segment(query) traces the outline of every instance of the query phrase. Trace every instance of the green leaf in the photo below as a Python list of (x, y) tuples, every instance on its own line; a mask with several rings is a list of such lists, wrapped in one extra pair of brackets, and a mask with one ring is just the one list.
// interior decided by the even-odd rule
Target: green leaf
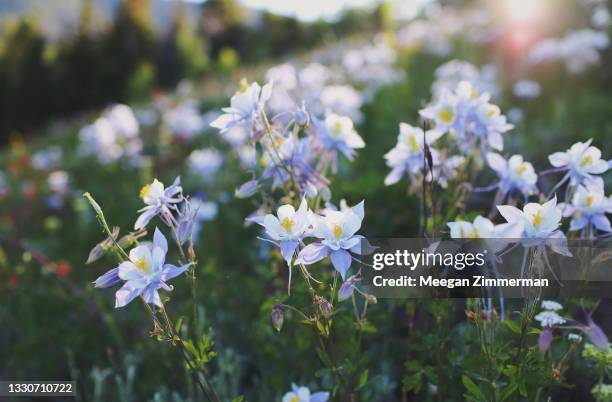
[(521, 331), (519, 325), (517, 324), (513, 321), (509, 319), (508, 320), (504, 320), (504, 324), (513, 332), (519, 334), (520, 334)]
[(470, 394), (476, 397), (480, 400), (485, 400), (484, 396), (481, 391), (475, 383), (466, 375), (462, 375), (462, 382), (466, 388), (469, 394)]
[(184, 320), (184, 316), (182, 316), (176, 321), (175, 326), (175, 331), (176, 333), (180, 333), (181, 330), (183, 325)]
[(367, 383), (368, 379), (368, 371), (366, 368), (361, 374), (359, 379), (359, 383), (358, 388), (360, 388), (364, 386)]
[(503, 392), (500, 397), (500, 402), (502, 402), (507, 399), (515, 393), (518, 387), (516, 383), (512, 383), (514, 384), (509, 385)]

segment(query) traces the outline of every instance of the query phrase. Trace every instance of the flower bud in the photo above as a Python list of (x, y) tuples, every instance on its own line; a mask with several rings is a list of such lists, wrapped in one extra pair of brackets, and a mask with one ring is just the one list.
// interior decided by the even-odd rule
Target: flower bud
[(323, 316), (327, 318), (331, 317), (333, 313), (333, 307), (331, 303), (323, 297), (317, 296), (316, 301), (317, 304)]
[(367, 302), (370, 304), (377, 304), (377, 299), (374, 295), (368, 294), (366, 297)]
[(295, 111), (293, 116), (296, 124), (301, 127), (306, 127), (309, 123), (309, 116), (307, 112), (302, 108)]
[(280, 332), (284, 321), (284, 309), (281, 304), (276, 303), (272, 308), (271, 313), (271, 319), (273, 327), (277, 332)]
[(253, 195), (259, 188), (259, 184), (257, 180), (251, 180), (242, 184), (235, 192), (235, 197), (238, 198), (247, 198)]
[(465, 310), (465, 314), (468, 319), (474, 321), (476, 320), (476, 313), (473, 311), (469, 310)]

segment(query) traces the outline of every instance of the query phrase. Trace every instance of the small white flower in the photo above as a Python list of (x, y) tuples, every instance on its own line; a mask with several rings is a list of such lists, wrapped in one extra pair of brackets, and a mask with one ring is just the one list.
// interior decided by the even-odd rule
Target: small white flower
[(487, 153), (487, 161), (489, 165), (498, 175), (500, 179), (499, 187), (504, 194), (507, 194), (514, 190), (518, 190), (526, 197), (537, 192), (536, 182), (538, 178), (531, 163), (524, 161), (522, 155), (513, 155), (507, 160), (497, 153)]
[(214, 148), (205, 148), (207, 149), (194, 150), (189, 156), (187, 162), (190, 169), (193, 173), (198, 175), (203, 179), (209, 181), (213, 180), (216, 174), (220, 168), (223, 162), (223, 156), (219, 151)]
[(359, 149), (365, 147), (365, 143), (354, 128), (352, 120), (346, 116), (342, 116), (328, 112), (323, 122), (315, 122), (317, 129), (318, 139), (325, 150), (333, 152), (337, 151), (343, 154), (347, 159), (352, 160), (355, 155), (355, 149)]
[(561, 304), (555, 301), (547, 300), (543, 300), (541, 304), (542, 309), (549, 311), (557, 311), (562, 309), (563, 307)]
[(569, 333), (567, 337), (569, 341), (577, 343), (581, 343), (583, 338), (581, 335), (574, 333)]
[(563, 211), (565, 217), (573, 216), (570, 225), (570, 230), (575, 231), (582, 230), (586, 228), (595, 229), (605, 232), (612, 232), (612, 227), (606, 214), (612, 213), (612, 197), (606, 197), (604, 191), (604, 186), (602, 178), (597, 178), (577, 187), (570, 204), (560, 204), (559, 208)]
[(298, 386), (292, 383), (292, 391), (287, 392), (283, 397), (281, 402), (327, 402), (329, 399), (329, 392), (321, 392), (311, 393), (307, 387), (303, 386)]
[(556, 325), (560, 325), (566, 323), (566, 320), (557, 313), (553, 311), (544, 311), (534, 316), (535, 320), (539, 321), (542, 327), (546, 328), (550, 328)]
[(451, 238), (479, 238), (486, 239), (505, 238), (509, 239), (514, 238), (519, 238), (522, 232), (523, 227), (519, 224), (511, 224), (509, 223), (497, 225), (493, 224), (489, 219), (478, 215), (472, 223), (461, 220), (448, 223)]

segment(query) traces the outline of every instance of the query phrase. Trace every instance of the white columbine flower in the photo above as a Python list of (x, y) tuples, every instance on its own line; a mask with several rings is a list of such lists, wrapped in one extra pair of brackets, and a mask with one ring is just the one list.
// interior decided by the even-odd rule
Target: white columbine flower
[[(422, 129), (405, 123), (400, 123), (400, 129), (397, 140), (397, 145), (384, 156), (387, 161), (387, 165), (393, 170), (385, 177), (385, 185), (391, 185), (397, 183), (406, 172), (410, 177), (410, 175), (422, 169), (424, 165), (424, 143), (430, 145), (443, 135), (443, 132), (435, 130), (430, 130), (424, 133)], [(430, 148), (431, 153), (434, 164), (438, 158), (437, 150)]]
[(590, 145), (593, 140), (590, 139), (584, 143), (578, 142), (573, 145), (565, 152), (558, 152), (551, 154), (548, 158), (552, 166), (567, 170), (570, 178), (570, 184), (574, 186), (593, 179), (593, 175), (605, 173), (609, 168), (610, 162), (601, 159), (601, 151), (597, 148)]
[(245, 85), (230, 99), (230, 107), (221, 109), (224, 113), (212, 122), (211, 126), (218, 129), (223, 133), (232, 127), (237, 126), (241, 126), (247, 129), (252, 135), (262, 129), (259, 115), (263, 108), (266, 102), (270, 98), (272, 91), (272, 83), (267, 83), (262, 89), (259, 84), (255, 82), (250, 85)]
[(321, 392), (311, 393), (308, 388), (303, 386), (298, 386), (292, 383), (292, 390), (286, 393), (283, 397), (281, 402), (327, 402), (329, 399), (329, 392)]
[(498, 175), (500, 179), (499, 187), (504, 195), (516, 190), (520, 191), (525, 198), (537, 192), (537, 188), (536, 183), (538, 178), (531, 163), (524, 161), (522, 155), (513, 155), (507, 160), (497, 153), (487, 153), (487, 161), (489, 165)]
[(570, 230), (575, 231), (579, 231), (588, 228), (592, 231), (595, 229), (605, 232), (612, 232), (612, 228), (609, 220), (606, 214), (612, 213), (612, 197), (605, 197), (603, 180), (597, 178), (577, 187), (570, 204), (560, 204), (559, 208), (562, 210), (565, 217), (573, 216), (570, 225)]
[(542, 309), (549, 311), (557, 311), (562, 309), (563, 307), (561, 304), (555, 301), (549, 300), (543, 300), (541, 304)]
[(365, 147), (364, 141), (355, 130), (352, 120), (348, 117), (338, 115), (334, 113), (327, 112), (324, 121), (314, 121), (318, 135), (317, 137), (325, 150), (331, 152), (341, 152), (347, 159), (352, 160), (355, 155), (355, 149), (359, 149)]
[(270, 214), (248, 219), (247, 220), (255, 222), (261, 225), (265, 228), (266, 233), (274, 242), (278, 242), (282, 256), (291, 268), (294, 253), (302, 239), (310, 227), (309, 211), (306, 200), (303, 199), (297, 211), (289, 204), (282, 205), (277, 211), (277, 215)]
[(150, 221), (153, 217), (159, 214), (162, 220), (166, 225), (171, 226), (176, 225), (176, 220), (172, 212), (180, 213), (176, 205), (183, 200), (182, 191), (180, 184), (180, 177), (177, 177), (172, 185), (167, 188), (164, 187), (163, 183), (156, 179), (150, 184), (144, 186), (140, 191), (140, 195), (146, 206), (138, 211), (142, 213), (135, 223), (135, 230), (143, 229)]
[(543, 204), (533, 203), (528, 203), (524, 206), (522, 211), (514, 206), (502, 205), (497, 207), (502, 216), (510, 223), (521, 223), (524, 229), (522, 237), (525, 241), (524, 243), (528, 246), (538, 245), (543, 241), (550, 246), (556, 252), (565, 255), (572, 256), (567, 247), (567, 242), (565, 236), (559, 229), (562, 217), (562, 213), (560, 209), (557, 205), (556, 197), (551, 200)]
[(470, 238), (474, 239), (479, 238), (484, 239), (507, 238), (507, 239), (516, 238), (520, 238), (524, 227), (519, 223), (510, 223), (495, 225), (487, 218), (478, 215), (473, 222), (470, 222), (461, 220), (448, 223), (451, 238)]
[(355, 233), (360, 229), (362, 221), (364, 217), (364, 201), (351, 208), (342, 208), (340, 211), (328, 209), (324, 211), (324, 216), (313, 216), (313, 230), (312, 235), (321, 240), (310, 244), (301, 250), (295, 262), (307, 265), (313, 264), (329, 256), (334, 267), (341, 275), (344, 280), (352, 262), (352, 257), (349, 251), (360, 254), (362, 253), (361, 243), (364, 237)]

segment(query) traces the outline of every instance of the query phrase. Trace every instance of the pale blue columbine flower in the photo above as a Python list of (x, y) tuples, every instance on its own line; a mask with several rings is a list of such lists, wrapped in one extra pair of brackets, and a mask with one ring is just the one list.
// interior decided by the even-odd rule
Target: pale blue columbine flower
[(329, 112), (327, 112), (325, 116), (324, 120), (313, 119), (313, 126), (316, 131), (317, 138), (325, 151), (333, 154), (335, 161), (338, 151), (348, 159), (352, 161), (356, 153), (355, 150), (365, 147), (365, 143), (356, 131), (352, 120), (348, 117)]
[(292, 384), (292, 390), (286, 393), (282, 398), (282, 402), (327, 402), (329, 399), (329, 392), (321, 392), (311, 393), (308, 387), (303, 386), (299, 386), (295, 384)]
[[(392, 149), (384, 156), (387, 161), (387, 165), (392, 169), (385, 179), (385, 185), (391, 185), (399, 182), (405, 172), (411, 180), (413, 175), (423, 169), (424, 165), (424, 146), (425, 142), (429, 146), (445, 133), (435, 130), (429, 130), (424, 133), (422, 129), (405, 123), (400, 123), (398, 136), (396, 146)], [(438, 164), (438, 151), (430, 147), (431, 158), (434, 165)]]
[(246, 129), (252, 136), (263, 129), (260, 115), (267, 101), (270, 97), (272, 92), (272, 83), (267, 83), (262, 89), (259, 84), (255, 82), (250, 85), (245, 85), (230, 99), (230, 107), (221, 109), (224, 113), (212, 122), (211, 126), (220, 130), (222, 134), (231, 128), (236, 126), (240, 126)]
[(548, 159), (552, 166), (568, 172), (568, 176), (570, 180), (570, 184), (574, 186), (593, 180), (593, 175), (602, 174), (606, 172), (610, 166), (610, 162), (602, 159), (600, 150), (594, 146), (591, 146), (592, 138), (585, 142), (578, 142), (573, 145), (565, 152), (557, 152), (549, 155)]
[(156, 227), (152, 244), (146, 245), (140, 245), (130, 250), (129, 260), (123, 262), (117, 267), (112, 269), (98, 278), (94, 283), (96, 288), (104, 288), (112, 286), (124, 281), (123, 285), (116, 293), (115, 307), (117, 308), (125, 306), (138, 296), (142, 296), (145, 302), (159, 306), (163, 306), (158, 290), (162, 289), (170, 291), (174, 288), (167, 284), (169, 280), (183, 273), (189, 268), (190, 263), (179, 267), (164, 262), (168, 249), (167, 239)]
[(362, 254), (362, 247), (361, 243), (364, 238), (356, 233), (360, 228), (364, 215), (364, 201), (351, 208), (343, 208), (339, 211), (330, 210), (326, 210), (323, 216), (313, 216), (313, 230), (312, 235), (322, 241), (312, 243), (303, 248), (296, 259), (296, 263), (308, 265), (313, 264), (329, 256), (334, 267), (341, 275), (344, 280), (352, 262), (352, 257), (349, 251), (358, 254)]
[(565, 217), (573, 216), (570, 225), (570, 230), (575, 231), (583, 231), (588, 228), (592, 237), (594, 230), (598, 230), (607, 233), (612, 232), (612, 227), (606, 214), (612, 213), (612, 197), (605, 197), (603, 180), (597, 178), (577, 187), (570, 203), (559, 205)]
[(218, 212), (218, 204), (212, 201), (205, 201), (198, 197), (195, 197), (185, 200), (181, 214), (178, 220), (177, 229), (177, 235), (180, 245), (190, 239), (195, 242), (199, 237), (203, 222), (214, 220)]
[(491, 239), (506, 238), (504, 239), (520, 238), (523, 231), (522, 223), (518, 222), (514, 223), (508, 223), (496, 225), (489, 219), (478, 215), (473, 222), (470, 222), (461, 220), (450, 222), (447, 224), (450, 230), (450, 237), (456, 239), (463, 239), (467, 238), (476, 239)]
[(537, 314), (534, 318), (536, 320), (540, 323), (543, 329), (539, 336), (538, 342), (539, 348), (541, 352), (545, 352), (550, 346), (552, 342), (552, 333), (553, 327), (566, 323), (566, 320), (562, 317), (556, 312), (551, 310), (546, 310)]
[(486, 157), (488, 164), (497, 174), (500, 180), (497, 185), (501, 191), (503, 196), (507, 195), (514, 191), (518, 191), (526, 198), (530, 195), (537, 193), (537, 188), (536, 184), (538, 178), (531, 163), (524, 161), (522, 155), (513, 155), (507, 160), (497, 153), (489, 152)]
[(270, 214), (249, 218), (247, 220), (257, 223), (264, 227), (267, 234), (272, 241), (280, 247), (281, 253), (287, 264), (291, 267), (294, 254), (298, 246), (310, 227), (310, 221), (309, 217), (310, 213), (306, 200), (303, 199), (297, 211), (289, 204), (282, 205), (277, 211), (277, 215)]
[(190, 170), (193, 174), (198, 175), (201, 179), (209, 182), (214, 180), (216, 174), (222, 166), (224, 158), (221, 152), (216, 149), (211, 147), (209, 148), (194, 150), (189, 156), (187, 160), (187, 164)]
[(527, 247), (545, 244), (550, 246), (552, 250), (562, 255), (571, 256), (571, 254), (567, 248), (567, 239), (563, 233), (559, 228), (561, 222), (562, 214), (561, 210), (557, 204), (556, 196), (553, 199), (543, 204), (533, 203), (527, 203), (521, 210), (513, 206), (503, 205), (497, 207), (502, 216), (510, 223), (518, 223), (522, 225), (524, 229), (521, 237), (524, 239), (524, 243)]
[(177, 177), (172, 185), (167, 188), (160, 182), (156, 179), (150, 184), (145, 185), (140, 191), (140, 196), (143, 200), (146, 206), (140, 210), (141, 214), (137, 219), (135, 225), (136, 230), (144, 228), (154, 216), (159, 215), (164, 223), (169, 226), (176, 225), (176, 220), (173, 214), (179, 212), (176, 204), (183, 202), (182, 189), (180, 185), (180, 177)]
[(193, 139), (205, 130), (205, 122), (203, 117), (197, 108), (197, 105), (191, 102), (186, 102), (165, 112), (163, 118), (172, 136), (182, 141), (189, 141)]

